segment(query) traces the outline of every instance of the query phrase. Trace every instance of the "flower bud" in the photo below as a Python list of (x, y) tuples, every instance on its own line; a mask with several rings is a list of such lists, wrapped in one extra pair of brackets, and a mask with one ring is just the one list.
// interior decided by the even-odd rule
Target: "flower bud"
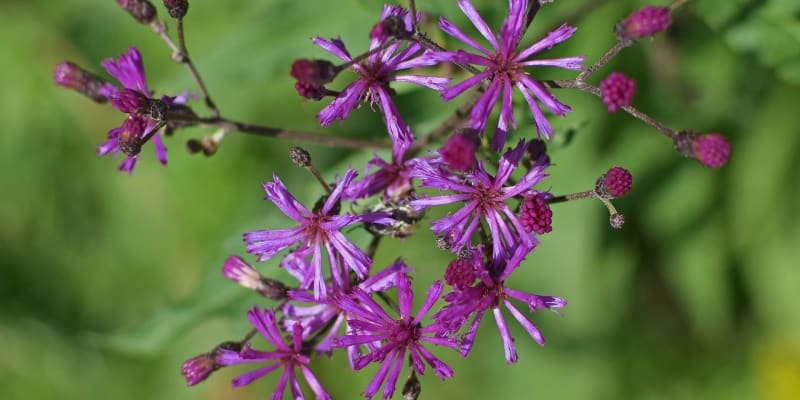
[(186, 14), (188, 10), (189, 4), (188, 0), (163, 0), (163, 3), (169, 14), (172, 18), (177, 19), (182, 19)]
[(658, 33), (666, 29), (671, 22), (670, 15), (670, 7), (662, 7), (646, 6), (636, 11), (629, 16), (617, 26), (616, 31), (618, 39), (623, 40), (635, 40)]
[(609, 112), (614, 113), (623, 107), (630, 106), (632, 98), (635, 92), (635, 81), (621, 73), (617, 72), (612, 72), (607, 78), (600, 82), (601, 99), (606, 106)]
[(534, 232), (541, 235), (552, 231), (552, 212), (542, 197), (537, 195), (532, 195), (525, 198), (522, 203), (519, 211), (520, 217), (520, 221), (524, 229), (528, 232)]
[(230, 256), (223, 265), (222, 274), (227, 278), (235, 282), (244, 287), (254, 290), (264, 297), (275, 300), (285, 299), (287, 294), (287, 288), (280, 282), (262, 277), (260, 274), (241, 258), (237, 256)]
[(312, 164), (311, 157), (308, 151), (300, 147), (294, 146), (290, 148), (289, 155), (290, 160), (296, 165), (300, 167), (310, 167)]
[(703, 165), (709, 168), (718, 168), (726, 164), (730, 156), (731, 149), (728, 140), (723, 136), (717, 133), (699, 134), (693, 131), (680, 131), (674, 138), (674, 146), (679, 153), (689, 158), (695, 158)]
[(182, 374), (188, 386), (193, 386), (207, 379), (211, 374), (222, 366), (217, 360), (220, 353), (224, 351), (240, 351), (242, 346), (239, 342), (223, 342), (214, 348), (211, 352), (198, 355), (187, 360), (182, 365)]
[(611, 214), (609, 218), (609, 222), (612, 227), (616, 229), (620, 229), (624, 226), (625, 220), (625, 218), (623, 214), (617, 213), (613, 213), (615, 214)]
[(56, 84), (62, 87), (72, 89), (80, 93), (98, 103), (104, 103), (108, 100), (108, 96), (113, 90), (113, 86), (98, 76), (93, 74), (70, 62), (65, 62), (57, 65), (54, 69), (53, 77)]
[(445, 282), (449, 285), (458, 290), (462, 290), (472, 285), (476, 279), (475, 272), (470, 258), (460, 258), (450, 262), (447, 267), (444, 276)]
[(143, 24), (148, 24), (152, 22), (156, 19), (157, 12), (155, 6), (150, 2), (146, 0), (117, 0), (118, 4), (131, 15), (134, 19)]
[(298, 59), (293, 62), (291, 67), (290, 74), (299, 82), (321, 86), (330, 82), (335, 78), (339, 71), (335, 65), (326, 60), (320, 60)]
[(403, 400), (417, 400), (421, 392), (421, 384), (416, 375), (413, 371), (404, 384), (402, 391)]
[(462, 130), (452, 134), (444, 145), (439, 151), (440, 155), (447, 166), (452, 169), (457, 171), (466, 172), (472, 169), (476, 164), (476, 153), (478, 146), (478, 137), (473, 130)]
[(627, 170), (620, 167), (612, 167), (604, 174), (599, 178), (596, 184), (596, 190), (597, 194), (604, 198), (608, 199), (621, 197), (627, 193), (632, 187), (632, 174)]

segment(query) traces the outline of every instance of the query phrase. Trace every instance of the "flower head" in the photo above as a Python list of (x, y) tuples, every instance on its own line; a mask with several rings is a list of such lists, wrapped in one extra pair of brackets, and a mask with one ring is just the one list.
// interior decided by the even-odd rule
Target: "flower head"
[(566, 306), (566, 301), (560, 297), (544, 296), (518, 291), (505, 286), (505, 281), (519, 265), (529, 250), (524, 245), (519, 247), (508, 260), (494, 261), (484, 264), (482, 252), (479, 247), (472, 252), (472, 266), (479, 281), (475, 284), (466, 288), (454, 286), (454, 291), (445, 296), (445, 301), (449, 303), (433, 316), (443, 329), (442, 334), (449, 335), (458, 331), (471, 317), (472, 321), (462, 339), (462, 355), (466, 356), (471, 350), (481, 320), (485, 312), (491, 310), (504, 346), (505, 359), (509, 364), (517, 361), (514, 339), (509, 330), (502, 312), (503, 307), (511, 314), (537, 344), (544, 345), (544, 338), (536, 326), (527, 319), (525, 315), (510, 302), (511, 298), (526, 304), (531, 312), (541, 308), (560, 308)]
[[(396, 71), (433, 65), (437, 62), (426, 56), (421, 45), (412, 42), (403, 47), (400, 42), (388, 43), (381, 37), (373, 37), (370, 42), (370, 51), (375, 51), (362, 62), (356, 62), (351, 67), (359, 77), (349, 85), (327, 106), (320, 111), (317, 117), (321, 125), (328, 125), (337, 120), (344, 120), (363, 98), (380, 110), (392, 141), (413, 142), (413, 135), (401, 117), (391, 98), (392, 92), (389, 86), (390, 82), (407, 82), (431, 88), (435, 90), (443, 90), (448, 82), (446, 78), (412, 75), (395, 75)], [(352, 57), (341, 40), (337, 39), (326, 40), (316, 36), (312, 41), (335, 56), (348, 63), (353, 62)], [(398, 6), (385, 5), (381, 17), (381, 21), (390, 18), (402, 18), (405, 24), (410, 27), (411, 23), (411, 14)]]
[(265, 351), (253, 350), (248, 344), (240, 351), (222, 351), (218, 357), (219, 365), (232, 365), (246, 363), (268, 363), (268, 365), (235, 378), (232, 382), (233, 386), (243, 386), (279, 368), (283, 369), (272, 398), (281, 399), (288, 383), (293, 399), (304, 399), (296, 373), (300, 371), (317, 399), (332, 399), (325, 390), (309, 368), (310, 357), (303, 348), (302, 329), (301, 323), (295, 323), (288, 332), (290, 336), (290, 343), (286, 344), (283, 338), (284, 334), (279, 328), (273, 310), (262, 310), (256, 306), (247, 313), (249, 321), (262, 337), (275, 348), (271, 351)]
[(614, 113), (623, 107), (630, 106), (632, 98), (635, 92), (635, 81), (619, 72), (610, 73), (607, 78), (600, 82), (601, 99), (606, 106), (609, 112)]
[(523, 140), (515, 147), (507, 150), (500, 158), (497, 172), (494, 176), (490, 175), (480, 161), (474, 170), (465, 175), (453, 175), (439, 165), (426, 161), (419, 162), (413, 175), (421, 180), (421, 186), (448, 190), (456, 193), (414, 200), (409, 203), (416, 208), (423, 208), (454, 203), (463, 203), (463, 208), (441, 219), (432, 222), (431, 227), (434, 232), (447, 238), (452, 250), (457, 253), (461, 249), (470, 244), (473, 234), (483, 219), (488, 227), (492, 244), (492, 254), (495, 259), (507, 259), (519, 244), (525, 244), (525, 248), (532, 249), (537, 242), (507, 204), (516, 196), (523, 194), (546, 176), (544, 171), (547, 166), (541, 157), (519, 181), (512, 185), (505, 186), (525, 152), (526, 144)]
[(666, 29), (671, 22), (670, 15), (670, 7), (664, 7), (646, 6), (634, 12), (618, 25), (617, 30), (617, 36), (624, 39), (637, 39), (656, 34)]
[[(263, 230), (245, 233), (243, 237), (247, 245), (247, 252), (258, 255), (258, 261), (265, 261), (292, 245), (299, 244), (287, 257), (290, 261), (283, 265), (290, 273), (301, 281), (301, 288), (307, 289), (313, 286), (316, 298), (320, 299), (326, 297), (327, 289), (322, 269), (323, 259), (322, 252), (326, 251), (332, 281), (338, 287), (343, 286), (348, 278), (348, 268), (361, 278), (365, 277), (372, 262), (370, 258), (344, 236), (340, 231), (345, 227), (361, 222), (392, 223), (384, 214), (375, 213), (358, 215), (338, 215), (339, 202), (344, 191), (351, 183), (357, 174), (349, 168), (344, 176), (336, 185), (333, 191), (311, 211), (298, 202), (288, 191), (278, 177), (274, 176), (274, 181), (263, 184), (267, 199), (271, 201), (285, 214), (299, 224), (294, 227), (285, 229)], [(306, 261), (310, 256), (311, 262)]]
[(501, 103), (499, 120), (492, 141), (492, 147), (495, 151), (502, 149), (510, 126), (517, 127), (513, 114), (512, 97), (514, 86), (520, 91), (528, 104), (534, 119), (538, 134), (547, 138), (554, 132), (538, 105), (537, 100), (555, 115), (563, 115), (572, 109), (557, 101), (542, 84), (534, 79), (525, 71), (525, 67), (538, 66), (548, 66), (576, 70), (582, 69), (583, 57), (572, 57), (552, 59), (532, 59), (533, 56), (570, 38), (576, 29), (565, 25), (551, 32), (543, 39), (521, 50), (516, 50), (526, 28), (526, 14), (528, 7), (528, 0), (509, 0), (509, 10), (498, 35), (494, 34), (472, 5), (469, 0), (458, 0), (457, 5), (491, 46), (490, 50), (465, 34), (448, 20), (441, 18), (438, 25), (444, 32), (459, 40), (478, 53), (470, 53), (463, 50), (433, 53), (432, 57), (442, 61), (473, 65), (484, 68), (479, 73), (445, 90), (441, 96), (446, 100), (451, 100), (470, 88), (476, 87), (485, 81), (489, 82), (484, 93), (477, 102), (470, 113), (470, 122), (473, 128), (479, 132), (483, 132), (492, 109), (499, 99)]
[(442, 291), (442, 281), (435, 281), (429, 289), (426, 297), (416, 316), (410, 315), (414, 298), (409, 279), (405, 274), (399, 274), (397, 280), (399, 319), (392, 318), (368, 293), (356, 290), (352, 296), (341, 297), (339, 306), (348, 313), (348, 324), (352, 331), (346, 335), (336, 338), (334, 342), (336, 347), (352, 347), (365, 346), (368, 352), (356, 360), (355, 369), (360, 369), (372, 362), (382, 363), (380, 368), (363, 393), (366, 398), (372, 398), (383, 384), (383, 400), (392, 397), (407, 354), (411, 365), (417, 374), (424, 375), (426, 362), (440, 379), (452, 377), (453, 373), (451, 368), (432, 354), (423, 344), (427, 343), (457, 349), (457, 345), (453, 339), (437, 336), (440, 329), (437, 325), (422, 326), (421, 321), (435, 303)]
[(164, 96), (158, 100), (150, 98), (151, 94), (147, 86), (141, 55), (135, 47), (131, 47), (127, 52), (122, 54), (116, 59), (106, 59), (101, 64), (103, 68), (121, 84), (123, 88), (119, 91), (115, 88), (108, 95), (112, 105), (122, 112), (128, 114), (126, 119), (121, 126), (111, 129), (108, 133), (108, 140), (97, 147), (98, 155), (114, 154), (121, 151), (127, 155), (118, 169), (123, 171), (132, 172), (137, 160), (139, 152), (145, 141), (152, 141), (157, 157), (162, 166), (167, 164), (166, 149), (162, 142), (160, 134), (151, 131), (158, 126), (156, 119), (161, 118), (167, 108), (174, 104), (183, 104), (187, 99), (183, 96), (174, 97)]

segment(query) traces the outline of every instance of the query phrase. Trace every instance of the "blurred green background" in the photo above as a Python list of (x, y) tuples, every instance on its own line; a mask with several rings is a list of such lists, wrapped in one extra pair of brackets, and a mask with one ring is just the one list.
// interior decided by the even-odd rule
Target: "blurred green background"
[[(493, 320), (486, 319), (473, 354), (465, 360), (440, 351), (457, 372), (453, 382), (440, 382), (429, 373), (422, 378), (423, 399), (453, 398), (644, 399), (800, 399), (800, 224), (796, 223), (800, 189), (796, 172), (800, 167), (800, 3), (795, 0), (694, 0), (680, 12), (668, 33), (632, 46), (592, 78), (595, 82), (614, 69), (635, 77), (639, 86), (633, 104), (671, 127), (723, 132), (731, 138), (734, 152), (730, 164), (714, 172), (679, 157), (665, 138), (625, 114), (608, 115), (599, 100), (583, 93), (557, 92), (576, 111), (555, 123), (560, 131), (577, 130), (570, 145), (551, 145), (552, 173), (543, 186), (558, 194), (589, 189), (598, 175), (614, 164), (628, 167), (635, 177), (634, 191), (616, 203), (629, 221), (621, 232), (610, 229), (602, 205), (592, 201), (554, 205), (554, 228), (508, 285), (521, 290), (566, 297), (570, 303), (561, 317), (542, 311), (533, 316), (549, 343), (540, 349), (511, 321), (521, 361), (506, 366)], [(183, 360), (248, 331), (244, 313), (254, 303), (270, 305), (221, 277), (219, 270), (227, 254), (245, 255), (240, 233), (289, 223), (266, 201), (260, 186), (276, 170), (299, 199), (311, 204), (321, 192), (304, 172), (291, 167), (285, 157), (291, 142), (232, 134), (212, 159), (183, 152), (185, 140), (209, 132), (201, 129), (183, 131), (168, 140), (170, 166), (162, 168), (147, 151), (132, 177), (116, 171), (117, 160), (95, 157), (94, 148), (123, 117), (117, 111), (52, 85), (52, 67), (67, 59), (100, 73), (99, 62), (136, 44), (143, 52), (151, 88), (162, 94), (194, 88), (184, 69), (170, 61), (167, 49), (147, 28), (137, 24), (111, 0), (0, 1), (0, 118), (4, 125), (0, 140), (0, 380), (0, 399), (157, 399), (268, 398), (277, 377), (272, 375), (244, 389), (229, 388), (229, 380), (250, 368), (228, 367), (197, 387), (186, 388), (179, 369)], [(265, 0), (229, 3), (192, 1), (186, 28), (191, 53), (222, 112), (230, 118), (288, 128), (341, 135), (381, 137), (382, 122), (365, 106), (344, 123), (321, 129), (313, 117), (322, 104), (301, 101), (294, 93), (287, 66), (296, 58), (326, 56), (308, 41), (314, 35), (341, 36), (355, 53), (366, 46), (366, 34), (380, 13), (381, 2), (370, 0), (309, 1)], [(574, 37), (548, 55), (585, 55), (593, 61), (613, 44), (612, 24), (647, 2), (630, 0), (596, 1), (559, 1), (543, 8), (525, 39), (530, 42), (565, 20), (580, 28)], [(416, 270), (415, 285), (422, 289), (441, 274), (450, 257), (436, 250), (426, 228), (407, 241), (387, 240), (379, 250), (377, 265), (384, 265), (401, 253)], [(399, 86), (398, 108), (419, 135), (449, 115), (436, 94)], [(342, 373), (343, 359), (314, 361), (318, 376), (337, 398), (356, 398), (375, 370)], [(369, 154), (308, 145), (319, 167), (330, 177), (351, 165), (360, 171)], [(477, 36), (451, 0), (421, 0), (417, 6), (434, 16), (445, 15)], [(498, 27), (507, 4), (501, 1), (473, 1), (494, 27)], [(267, 276), (285, 277), (271, 264), (259, 266)], [(569, 78), (564, 72), (543, 71), (541, 78)], [(431, 25), (432, 37), (445, 40)], [(359, 245), (368, 238), (354, 234)]]

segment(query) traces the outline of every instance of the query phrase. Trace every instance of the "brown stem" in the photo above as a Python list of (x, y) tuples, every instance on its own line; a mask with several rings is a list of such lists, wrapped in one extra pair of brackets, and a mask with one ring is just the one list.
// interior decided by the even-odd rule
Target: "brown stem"
[(611, 48), (599, 59), (590, 67), (581, 72), (577, 77), (576, 80), (581, 81), (585, 81), (585, 79), (594, 73), (606, 64), (622, 50), (626, 47), (623, 43), (618, 41), (615, 45)]
[(243, 346), (244, 345), (257, 333), (257, 330), (255, 329), (251, 329), (238, 343)]
[(187, 122), (199, 125), (216, 127), (229, 132), (241, 132), (263, 137), (278, 138), (321, 144), (333, 147), (356, 149), (391, 149), (391, 144), (384, 140), (367, 140), (330, 136), (316, 133), (293, 131), (235, 121), (222, 117), (201, 118), (192, 116), (180, 115), (171, 115), (168, 121), (183, 122)]
[(589, 198), (597, 198), (596, 191), (592, 190), (587, 191), (558, 196), (556, 196), (546, 200), (547, 204), (552, 204), (566, 202), (574, 200), (584, 199)]
[[(635, 118), (654, 128), (664, 135), (672, 139), (679, 133), (667, 127), (648, 115), (631, 106), (626, 106), (621, 108), (624, 111)], [(593, 94), (598, 97), (602, 96), (599, 88), (576, 79), (577, 80), (566, 80), (544, 81), (542, 83), (551, 88), (567, 88), (574, 89)]]
[(203, 95), (204, 101), (212, 116), (217, 117), (221, 114), (211, 98), (207, 89), (195, 65), (190, 59), (185, 40), (183, 18), (179, 18), (177, 21), (177, 27), (181, 60), (187, 67), (195, 82)]

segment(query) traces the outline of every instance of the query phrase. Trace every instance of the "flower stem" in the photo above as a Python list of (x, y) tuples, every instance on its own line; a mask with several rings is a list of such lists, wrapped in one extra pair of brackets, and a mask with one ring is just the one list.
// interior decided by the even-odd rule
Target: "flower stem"
[(381, 140), (368, 140), (331, 136), (316, 133), (293, 131), (258, 125), (245, 123), (228, 119), (223, 117), (216, 117), (204, 118), (182, 115), (170, 115), (169, 121), (182, 122), (187, 122), (199, 125), (216, 127), (223, 129), (228, 132), (241, 132), (263, 137), (278, 138), (320, 144), (334, 147), (356, 149), (390, 149), (391, 145), (387, 141)]

